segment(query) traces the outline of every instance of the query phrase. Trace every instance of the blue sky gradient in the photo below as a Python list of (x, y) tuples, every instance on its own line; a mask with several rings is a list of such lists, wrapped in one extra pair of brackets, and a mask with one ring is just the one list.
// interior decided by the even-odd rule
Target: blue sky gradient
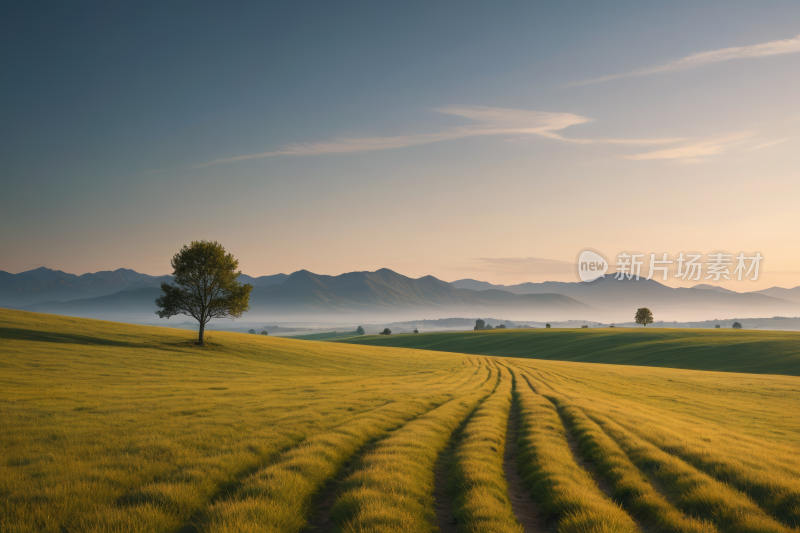
[[(796, 2), (726, 2), (693, 2), (436, 2), (106, 3), (21, 3), (5, 8), (0, 25), (0, 51), (4, 74), (0, 128), (0, 246), (0, 269), (16, 272), (43, 265), (77, 273), (123, 267), (155, 274), (168, 273), (170, 256), (192, 239), (217, 239), (239, 258), (244, 271), (254, 276), (307, 268), (325, 274), (389, 267), (411, 276), (472, 277), (497, 282), (541, 281), (547, 276), (516, 261), (528, 257), (570, 261), (581, 248), (677, 253), (688, 250), (762, 251), (773, 272), (770, 285), (798, 286), (800, 253), (786, 243), (796, 242), (800, 111), (800, 5)], [(685, 68), (657, 69), (687, 56)], [(278, 154), (209, 165), (214, 162), (274, 152)], [(639, 74), (593, 83), (585, 82), (629, 73)]]

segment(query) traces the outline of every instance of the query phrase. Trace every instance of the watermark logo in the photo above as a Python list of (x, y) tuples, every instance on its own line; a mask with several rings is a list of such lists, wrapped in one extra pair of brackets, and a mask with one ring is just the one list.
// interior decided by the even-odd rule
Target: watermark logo
[(604, 277), (609, 268), (609, 264), (607, 260), (598, 253), (589, 249), (585, 249), (579, 255), (577, 265), (578, 271), (578, 275), (581, 281), (588, 282), (599, 278)]
[(611, 264), (597, 251), (585, 248), (578, 256), (576, 267), (579, 279), (584, 282), (589, 282), (605, 276), (606, 272), (614, 266), (614, 279), (621, 281), (625, 280), (656, 279), (667, 281), (671, 277), (685, 281), (704, 281), (743, 280), (758, 281), (761, 272), (764, 256), (759, 252), (733, 254), (726, 252), (707, 253), (705, 263), (701, 253), (685, 252), (670, 256), (666, 252), (645, 254), (636, 252), (621, 252), (616, 255), (616, 264)]

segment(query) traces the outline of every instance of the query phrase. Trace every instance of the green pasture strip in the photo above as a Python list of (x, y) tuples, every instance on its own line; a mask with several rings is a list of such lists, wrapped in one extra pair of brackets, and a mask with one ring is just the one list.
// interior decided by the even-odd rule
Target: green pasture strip
[(490, 531), (498, 533), (522, 533), (523, 529), (516, 520), (508, 494), (508, 487), (503, 470), (503, 458), (506, 442), (506, 429), (511, 403), (512, 379), (508, 369), (499, 366), (500, 381), (494, 393), (475, 410), (460, 433), (458, 442), (449, 471), (448, 489), (453, 495), (454, 515), (457, 519), (459, 531), (474, 533)]
[(576, 463), (568, 444), (564, 427), (553, 404), (533, 390), (521, 372), (512, 370), (516, 377), (515, 400), (519, 403), (521, 420), (518, 461), (523, 479), (530, 488), (532, 496), (549, 520), (557, 520), (559, 533), (638, 533), (639, 529), (630, 516), (602, 492), (588, 473)]
[(717, 525), (723, 533), (787, 533), (791, 530), (770, 516), (743, 493), (697, 470), (689, 464), (626, 430), (607, 416), (586, 408), (586, 414), (603, 429), (606, 434), (611, 437), (639, 468), (658, 479), (675, 499), (677, 506), (687, 514), (708, 519)]
[(347, 533), (371, 531), (376, 533), (407, 532), (423, 533), (436, 531), (433, 513), (434, 466), (440, 454), (446, 446), (453, 432), (461, 423), (496, 387), (499, 380), (495, 378), (485, 381), (472, 392), (466, 391), (452, 400), (407, 424), (376, 444), (375, 448), (362, 457), (356, 469), (342, 482), (340, 492), (331, 514), (333, 520)]
[(639, 328), (544, 329), (472, 331), (393, 336), (364, 336), (333, 341), (352, 344), (409, 348), (504, 357), (690, 369), (759, 374), (778, 374), (800, 376), (800, 332), (660, 328)]

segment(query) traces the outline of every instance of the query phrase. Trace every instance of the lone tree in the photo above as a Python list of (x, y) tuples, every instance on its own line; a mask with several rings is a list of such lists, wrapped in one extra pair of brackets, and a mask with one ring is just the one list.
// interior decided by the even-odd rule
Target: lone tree
[(635, 323), (640, 324), (646, 327), (647, 324), (652, 324), (654, 321), (652, 312), (647, 308), (639, 308), (635, 315)]
[(362, 326), (358, 326), (356, 330), (356, 333), (359, 335), (364, 335), (365, 333), (365, 331), (363, 327)]
[(732, 326), (733, 329), (742, 329), (742, 325), (738, 322), (734, 322), (734, 324)]
[(476, 326), (475, 324), (474, 330), (483, 330), (485, 327), (485, 321), (481, 319), (477, 319), (476, 322)]
[(212, 318), (239, 317), (249, 309), (249, 296), (254, 286), (247, 284), (243, 285), (236, 281), (241, 272), (237, 271), (238, 263), (218, 242), (194, 241), (189, 246), (185, 246), (173, 257), (171, 264), (174, 270), (172, 283), (162, 283), (161, 288), (163, 295), (156, 299), (156, 305), (160, 308), (156, 313), (162, 318), (183, 314), (195, 318), (199, 323), (199, 338), (196, 344), (200, 346), (204, 344), (204, 327)]
[(253, 329), (251, 329), (247, 332), (250, 334), (256, 334), (256, 331)]
[(379, 333), (382, 335), (391, 335), (391, 330), (387, 327), (381, 332)]
[(264, 330), (260, 332), (260, 335), (263, 335), (268, 336), (269, 335), (268, 331)]
[(545, 326), (545, 328), (549, 329), (550, 327), (551, 329), (551, 325), (550, 323), (546, 323)]
[(413, 331), (414, 334), (418, 334), (419, 332), (417, 328), (416, 327)]

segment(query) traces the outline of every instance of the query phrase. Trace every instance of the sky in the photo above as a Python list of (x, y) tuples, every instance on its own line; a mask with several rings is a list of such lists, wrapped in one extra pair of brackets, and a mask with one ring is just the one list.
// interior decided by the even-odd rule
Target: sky
[[(19, 3), (5, 8), (0, 23), (0, 117), (0, 269), (15, 273), (43, 266), (79, 274), (125, 267), (151, 274), (170, 273), (170, 257), (191, 240), (217, 240), (240, 261), (241, 271), (254, 276), (307, 269), (322, 274), (389, 268), (412, 277), (431, 275), (447, 280), (471, 278), (502, 284), (575, 279), (574, 263), (580, 251), (591, 247), (612, 260), (619, 253), (762, 253), (760, 280), (723, 285), (737, 291), (800, 285), (800, 207), (800, 2), (735, 2), (298, 2), (259, 3), (161, 2), (109, 3)], [(670, 278), (672, 286), (694, 284)]]

